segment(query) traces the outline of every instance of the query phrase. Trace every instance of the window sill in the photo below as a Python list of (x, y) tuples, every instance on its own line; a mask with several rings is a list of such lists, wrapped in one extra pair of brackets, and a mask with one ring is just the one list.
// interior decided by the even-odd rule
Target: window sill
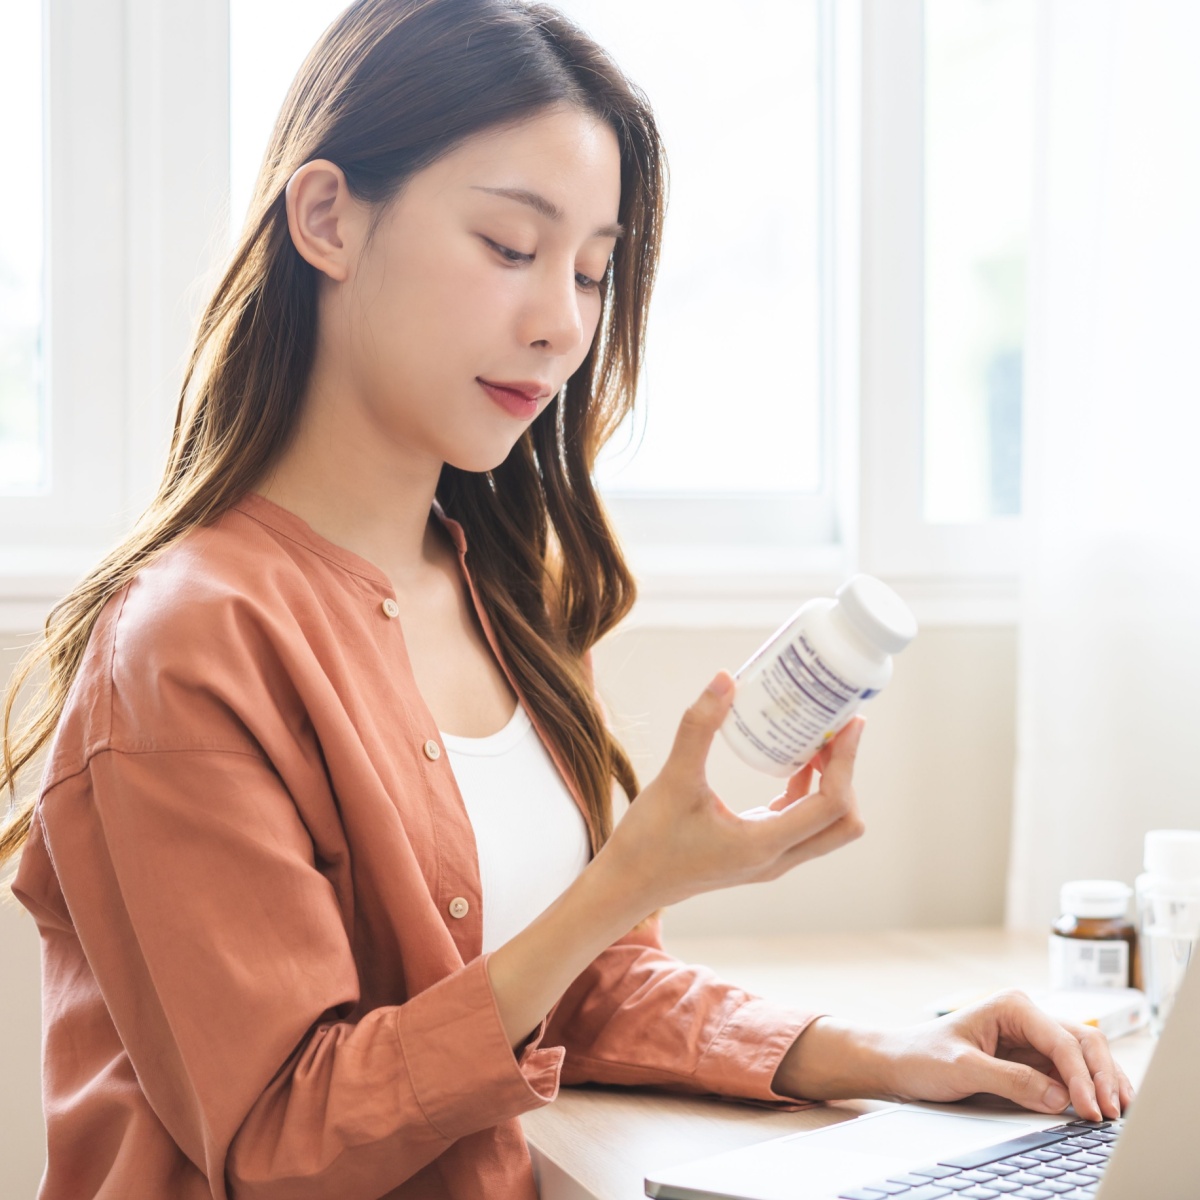
[[(851, 572), (840, 550), (815, 548), (781, 569), (781, 554), (756, 548), (717, 548), (703, 556), (692, 550), (663, 547), (650, 550), (636, 548), (626, 552), (639, 586), (638, 602), (618, 628), (776, 628), (809, 597), (831, 595)], [(58, 548), (30, 547), (0, 547), (0, 631), (11, 633), (39, 632), (51, 607), (104, 557), (105, 549), (75, 546)], [(948, 575), (882, 575), (909, 603), (921, 626), (1014, 626), (1017, 618), (1018, 581), (1015, 575), (974, 576)]]
[(0, 546), (0, 632), (22, 634), (40, 632), (51, 607), (99, 563), (111, 547), (81, 546)]
[[(628, 553), (630, 564), (638, 583), (638, 601), (618, 629), (645, 628), (777, 628), (803, 603), (814, 596), (830, 596), (855, 569), (839, 551), (813, 551), (802, 561), (781, 569), (779, 553), (715, 549), (706, 562), (691, 552)], [(920, 574), (879, 574), (908, 602), (921, 627), (1012, 627), (1017, 623), (1019, 588), (1017, 575)]]

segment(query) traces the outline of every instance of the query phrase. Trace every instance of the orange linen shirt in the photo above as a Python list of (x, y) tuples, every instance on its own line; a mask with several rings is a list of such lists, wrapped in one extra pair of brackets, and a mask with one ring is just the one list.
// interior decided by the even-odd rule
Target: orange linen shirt
[[(382, 1200), (532, 1200), (537, 1188), (517, 1115), (553, 1101), (560, 1085), (595, 1081), (728, 1096), (781, 1108), (804, 1107), (770, 1088), (778, 1061), (814, 1015), (775, 1006), (664, 952), (656, 924), (633, 931), (596, 957), (516, 1055), (506, 1038), (481, 949), (481, 892), (473, 832), (433, 719), (414, 682), (389, 578), (369, 561), (325, 539), (292, 512), (251, 491), (210, 526), (187, 533), (109, 600), (99, 616), (52, 742), (13, 890), (41, 930), (44, 1098), (49, 1154), (39, 1200)], [(463, 527), (434, 507), (452, 537), (485, 634), (511, 681), (469, 574)]]

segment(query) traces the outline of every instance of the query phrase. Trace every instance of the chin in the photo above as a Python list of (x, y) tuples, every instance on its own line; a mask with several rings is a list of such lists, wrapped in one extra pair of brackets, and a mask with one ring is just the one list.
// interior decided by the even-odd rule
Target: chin
[(466, 447), (459, 445), (448, 449), (444, 457), (445, 462), (464, 472), (483, 473), (493, 470), (501, 465), (508, 457), (519, 436), (502, 445), (494, 443), (486, 446)]

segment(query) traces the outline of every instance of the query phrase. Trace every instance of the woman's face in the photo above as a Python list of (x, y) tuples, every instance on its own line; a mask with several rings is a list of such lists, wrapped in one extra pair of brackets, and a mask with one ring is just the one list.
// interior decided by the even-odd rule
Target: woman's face
[[(412, 177), (386, 211), (370, 245), (364, 245), (369, 210), (348, 197), (343, 179), (338, 201), (347, 218), (345, 280), (322, 277), (320, 353), (324, 390), (328, 390), (332, 358), (339, 401), (357, 404), (378, 435), (468, 471), (487, 471), (502, 462), (525, 429), (581, 364), (593, 341), (602, 308), (598, 287), (616, 243), (620, 185), (619, 148), (615, 134), (603, 120), (564, 105), (513, 126), (478, 134)], [(539, 386), (543, 394), (534, 404), (506, 406), (479, 381)], [(533, 203), (499, 193), (516, 188), (537, 198)]]

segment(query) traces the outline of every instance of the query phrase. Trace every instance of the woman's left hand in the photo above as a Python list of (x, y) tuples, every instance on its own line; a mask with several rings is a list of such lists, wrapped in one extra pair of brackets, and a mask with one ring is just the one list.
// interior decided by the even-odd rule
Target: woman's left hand
[(1011, 989), (927, 1023), (895, 1030), (868, 1029), (824, 1016), (810, 1024), (784, 1055), (773, 1082), (778, 1093), (805, 1099), (874, 1098), (902, 1101), (950, 1102), (980, 1093), (995, 1094), (1037, 1112), (1060, 1113), (1071, 1103), (1080, 1118), (1092, 1120), (1116, 1119), (1133, 1098), (1133, 1088), (1121, 1068), (1114, 1062), (1106, 1037), (1093, 1027), (1060, 1022), (1036, 1007), (1024, 993)]

